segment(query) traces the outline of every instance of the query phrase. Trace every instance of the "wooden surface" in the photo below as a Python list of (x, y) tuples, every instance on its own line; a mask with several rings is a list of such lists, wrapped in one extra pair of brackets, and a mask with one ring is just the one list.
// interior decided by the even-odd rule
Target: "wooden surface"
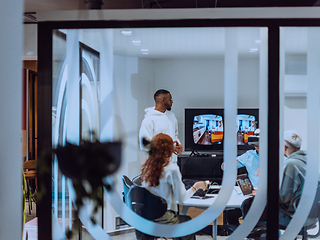
[[(190, 207), (188, 210), (187, 215), (191, 217), (192, 218), (194, 218), (201, 214), (201, 213), (205, 211), (206, 210), (199, 209), (194, 207)], [(217, 225), (223, 225), (223, 213), (221, 213), (217, 219)], [(179, 205), (179, 212), (181, 212), (182, 206), (183, 205)], [(213, 223), (209, 224), (212, 225), (212, 224)]]
[(24, 60), (23, 63), (23, 68), (31, 70), (37, 72), (37, 61), (35, 60)]

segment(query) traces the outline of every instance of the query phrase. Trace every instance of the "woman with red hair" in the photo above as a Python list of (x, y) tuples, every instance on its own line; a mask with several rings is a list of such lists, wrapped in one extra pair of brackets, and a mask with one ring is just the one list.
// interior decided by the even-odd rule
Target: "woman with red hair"
[[(191, 219), (188, 215), (179, 215), (177, 204), (183, 204), (183, 202), (194, 194), (199, 188), (206, 190), (207, 186), (206, 182), (202, 181), (196, 182), (190, 189), (186, 190), (182, 181), (182, 177), (178, 165), (169, 161), (174, 150), (174, 144), (172, 138), (168, 135), (159, 132), (151, 141), (151, 146), (148, 159), (146, 161), (142, 166), (142, 171), (140, 177), (143, 186), (152, 193), (165, 199), (167, 203), (167, 212), (161, 217), (155, 220), (155, 222), (167, 224), (175, 224), (187, 221)], [(195, 239), (195, 235), (193, 234), (178, 239), (189, 240)]]

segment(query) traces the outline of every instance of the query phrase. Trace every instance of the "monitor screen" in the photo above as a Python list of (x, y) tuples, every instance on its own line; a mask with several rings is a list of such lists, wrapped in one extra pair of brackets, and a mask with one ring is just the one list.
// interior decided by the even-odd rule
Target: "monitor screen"
[[(224, 130), (224, 110), (221, 108), (208, 109), (196, 108), (185, 109), (185, 150), (188, 151), (219, 151), (223, 150)], [(247, 109), (239, 108), (236, 120), (237, 144), (239, 150), (245, 150), (254, 148), (250, 145), (248, 145), (248, 137), (254, 134), (255, 129), (259, 128), (259, 109)]]
[(223, 120), (222, 116), (218, 115), (210, 114), (200, 114), (202, 115), (198, 115), (194, 116), (193, 123), (193, 136), (194, 144), (205, 145), (221, 144), (223, 139)]
[(223, 140), (223, 132), (224, 128), (223, 115), (223, 109), (185, 109), (185, 151), (209, 151), (222, 150)]
[(255, 130), (260, 127), (259, 126), (259, 109), (238, 109), (238, 113), (236, 121), (237, 125), (237, 141), (238, 149), (249, 149), (254, 148), (250, 145), (248, 145), (248, 137), (252, 135), (254, 135)]

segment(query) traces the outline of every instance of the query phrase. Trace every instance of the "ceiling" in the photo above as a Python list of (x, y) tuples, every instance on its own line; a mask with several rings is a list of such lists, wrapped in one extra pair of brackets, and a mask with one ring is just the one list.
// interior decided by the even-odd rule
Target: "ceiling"
[[(226, 28), (222, 27), (184, 28), (174, 28), (139, 28), (113, 29), (113, 50), (115, 55), (156, 59), (197, 58), (220, 58), (224, 57), (226, 53), (225, 40), (225, 32)], [(264, 30), (267, 37), (267, 28), (251, 27), (239, 27), (237, 30), (237, 36), (236, 47), (239, 57), (252, 58), (258, 58), (260, 53), (261, 43), (260, 32)], [(281, 34), (283, 34), (283, 44), (286, 54), (290, 54), (293, 61), (305, 61), (300, 56), (304, 57), (307, 51), (307, 28), (288, 27), (281, 30)], [(101, 45), (106, 44), (100, 41), (104, 35), (104, 30), (98, 29), (85, 29), (79, 30), (79, 38), (81, 42), (100, 52), (101, 52)], [(65, 54), (62, 50), (61, 54)], [(66, 32), (66, 30), (61, 31)]]
[[(145, 28), (123, 29), (113, 29), (113, 47), (115, 55), (137, 57), (144, 58), (161, 59), (184, 58), (219, 58), (225, 56), (225, 28)], [(258, 57), (260, 45), (260, 28), (242, 28), (237, 31), (238, 52), (239, 56), (252, 57)], [(100, 52), (101, 47), (100, 42), (103, 30), (97, 29), (91, 29), (87, 30), (79, 30), (80, 41)], [(264, 28), (266, 32), (268, 30)]]
[(92, 1), (102, 1), (101, 9), (128, 9), (151, 8), (204, 8), (227, 7), (254, 7), (293, 6), (315, 6), (319, 5), (320, 0), (240, 0), (242, 1), (236, 0), (112, 0), (50, 0), (24, 0), (24, 12), (33, 13), (38, 11), (53, 10), (71, 10), (84, 9), (91, 8), (85, 3)]
[[(186, 8), (229, 7), (259, 7), (282, 6), (312, 6), (316, 4), (317, 0), (240, 0), (242, 1), (236, 0), (113, 0), (115, 1), (107, 0), (101, 0), (103, 3), (101, 7), (103, 9), (107, 9), (120, 8), (124, 9), (139, 8)], [(86, 9), (86, 5), (85, 0), (25, 0), (24, 9), (25, 12), (36, 12), (42, 10), (67, 10)]]
[[(157, 29), (131, 29), (133, 34), (125, 36), (120, 32), (127, 29), (114, 30), (114, 52), (119, 55), (134, 56), (153, 58), (187, 57), (201, 57), (224, 56), (224, 28), (191, 28), (179, 29), (159, 28)], [(102, 9), (166, 8), (177, 8), (230, 7), (284, 6), (307, 6), (317, 5), (316, 0), (279, 0), (277, 1), (255, 0), (215, 0), (115, 0), (103, 0)], [(67, 10), (86, 9), (86, 4), (84, 0), (25, 0), (24, 17), (25, 24), (24, 59), (37, 59), (37, 41), (36, 12), (47, 10)], [(258, 28), (248, 28), (240, 31), (238, 35), (239, 41), (239, 55), (250, 57), (257, 57), (259, 49), (259, 32)], [(291, 33), (295, 36), (287, 43), (288, 49), (297, 52), (305, 51), (305, 40), (300, 38), (299, 33)], [(94, 48), (99, 51), (99, 36), (99, 31), (95, 30), (86, 30), (91, 31), (89, 39), (87, 36), (83, 41)], [(148, 49), (148, 54), (142, 54), (141, 49)], [(140, 44), (134, 44), (134, 41), (140, 41)]]

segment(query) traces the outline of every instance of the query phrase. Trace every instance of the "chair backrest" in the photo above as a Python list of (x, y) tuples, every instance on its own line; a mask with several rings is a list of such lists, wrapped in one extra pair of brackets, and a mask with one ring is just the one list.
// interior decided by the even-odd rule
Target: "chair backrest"
[(37, 169), (37, 164), (36, 160), (30, 160), (23, 162), (23, 166), (22, 164), (23, 170), (36, 169)]
[(137, 176), (132, 179), (133, 184), (138, 185), (136, 186), (141, 186), (140, 175)]
[(126, 198), (126, 202), (127, 206), (139, 215), (149, 220), (154, 220), (164, 215), (164, 214), (167, 210), (167, 204), (165, 200), (161, 197), (155, 195), (146, 189), (140, 186), (132, 185), (129, 190)]
[(36, 179), (37, 177), (37, 160), (30, 160), (23, 162), (22, 167), (24, 172), (24, 176), (27, 180), (32, 179)]
[(130, 188), (133, 184), (133, 182), (125, 175), (122, 176), (123, 188), (123, 199), (125, 203), (126, 201), (127, 194)]

